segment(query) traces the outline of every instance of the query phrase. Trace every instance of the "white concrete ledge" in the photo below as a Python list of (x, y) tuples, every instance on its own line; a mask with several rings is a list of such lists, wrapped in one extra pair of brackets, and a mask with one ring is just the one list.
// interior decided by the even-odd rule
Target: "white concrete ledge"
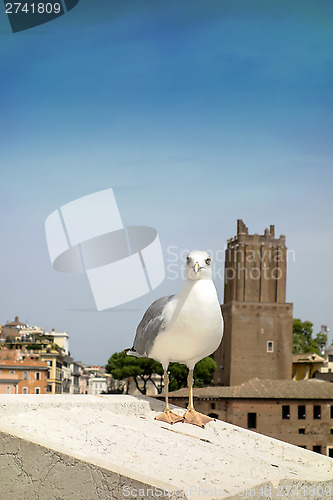
[[(30, 395), (0, 395), (0, 431), (2, 435), (0, 453), (0, 497), (7, 500), (54, 499), (74, 499), (170, 498), (206, 498), (225, 499), (233, 497), (245, 499), (287, 498), (293, 500), (303, 498), (333, 498), (333, 460), (329, 458), (235, 426), (221, 421), (211, 422), (203, 429), (187, 424), (178, 423), (173, 426), (154, 420), (154, 415), (163, 410), (164, 404), (151, 398), (117, 395), (108, 396)], [(181, 414), (185, 411), (177, 407), (176, 412)]]

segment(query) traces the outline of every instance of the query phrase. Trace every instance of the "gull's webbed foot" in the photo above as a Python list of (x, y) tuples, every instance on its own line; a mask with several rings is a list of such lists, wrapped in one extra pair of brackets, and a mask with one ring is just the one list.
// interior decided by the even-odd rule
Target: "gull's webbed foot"
[(183, 420), (183, 417), (171, 411), (170, 409), (166, 408), (163, 412), (155, 417), (155, 420), (157, 420), (168, 423), (172, 425), (175, 423), (184, 421)]
[(198, 412), (193, 408), (189, 407), (186, 411), (183, 417), (183, 421), (184, 423), (188, 423), (199, 426), (203, 428), (204, 428), (207, 423), (215, 419), (212, 418)]

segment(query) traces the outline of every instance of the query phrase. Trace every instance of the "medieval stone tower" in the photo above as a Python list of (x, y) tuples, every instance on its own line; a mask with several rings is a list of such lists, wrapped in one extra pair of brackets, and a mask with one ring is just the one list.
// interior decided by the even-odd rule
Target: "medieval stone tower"
[(237, 385), (254, 378), (267, 379), (292, 379), (292, 329), (293, 305), (286, 302), (286, 256), (285, 235), (275, 238), (275, 230), (273, 225), (262, 234), (248, 235), (248, 229), (242, 220), (237, 220), (237, 235), (229, 240), (225, 254), (225, 274), (224, 301), (222, 309), (225, 324), (222, 343), (214, 355), (217, 366), (214, 378), (215, 385)]

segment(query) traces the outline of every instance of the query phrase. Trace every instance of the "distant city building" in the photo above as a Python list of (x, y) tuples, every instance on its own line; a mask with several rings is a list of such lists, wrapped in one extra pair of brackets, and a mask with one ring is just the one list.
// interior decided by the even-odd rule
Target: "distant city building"
[(42, 327), (30, 326), (24, 323), (20, 322), (17, 316), (14, 321), (0, 328), (0, 358), (5, 359), (6, 356), (14, 362), (28, 357), (32, 359), (45, 361), (48, 368), (46, 378), (46, 389), (42, 391), (51, 394), (59, 394), (63, 393), (72, 394), (86, 394), (89, 392), (88, 388), (90, 375), (97, 372), (102, 376), (104, 371), (104, 367), (89, 367), (89, 373), (85, 373), (82, 363), (76, 363), (69, 353), (69, 336), (67, 332), (58, 332), (53, 329), (52, 332), (45, 332)]
[(66, 354), (63, 358), (62, 363), (62, 393), (68, 393), (66, 394), (72, 393), (72, 370), (71, 368), (73, 360), (74, 359), (67, 355)]
[(90, 375), (89, 379), (88, 380), (88, 394), (96, 395), (107, 392), (107, 379), (104, 377), (100, 376)]
[(292, 376), (293, 380), (305, 380), (314, 377), (316, 372), (318, 372), (324, 364), (325, 360), (324, 358), (314, 353), (305, 353), (303, 354), (294, 354), (292, 357)]
[(224, 332), (221, 345), (213, 355), (218, 367), (214, 375), (214, 383), (218, 385), (237, 385), (257, 377), (263, 379), (291, 379), (292, 371), (292, 337), (293, 305), (286, 302), (286, 275), (287, 257), (284, 234), (275, 239), (275, 229), (272, 224), (262, 235), (256, 234), (250, 235), (244, 222), (240, 218), (237, 222), (237, 235), (229, 240), (225, 255), (224, 303), (222, 309), (224, 320)]
[(53, 331), (48, 334), (52, 336), (54, 340), (54, 343), (58, 345), (61, 349), (63, 349), (66, 355), (70, 354), (69, 353), (69, 336), (67, 332), (57, 332), (53, 329), (51, 330)]
[[(333, 458), (333, 384), (314, 379), (309, 379), (305, 381), (267, 380), (254, 379), (237, 386), (194, 388), (195, 409), (205, 414), (225, 421), (310, 450), (325, 454)], [(170, 393), (169, 401), (174, 404), (185, 408), (188, 401), (188, 390), (184, 388)]]
[(315, 373), (315, 377), (319, 379), (325, 380), (331, 382), (333, 382), (333, 344), (332, 344), (325, 349), (324, 356), (324, 361), (323, 366), (320, 367), (317, 373)]
[(63, 362), (65, 355), (61, 349), (57, 346), (51, 346), (40, 351), (41, 360), (45, 361), (49, 369), (49, 376), (47, 380), (47, 393), (56, 394), (62, 394), (63, 366)]
[(12, 339), (18, 337), (22, 328), (27, 328), (26, 324), (19, 321), (19, 317), (17, 316), (16, 316), (14, 321), (10, 322), (7, 321), (7, 323), (1, 327), (1, 335), (2, 339), (6, 340), (8, 338)]
[(80, 376), (81, 378), (80, 363), (76, 362), (73, 360), (70, 365), (71, 375), (71, 380), (70, 393), (73, 394), (80, 394)]
[(28, 357), (21, 359), (0, 359), (0, 394), (46, 394), (46, 384), (48, 369), (47, 364), (40, 360), (32, 359)]
[(88, 394), (89, 381), (90, 375), (85, 370), (83, 363), (79, 361), (76, 364), (79, 374), (79, 394)]

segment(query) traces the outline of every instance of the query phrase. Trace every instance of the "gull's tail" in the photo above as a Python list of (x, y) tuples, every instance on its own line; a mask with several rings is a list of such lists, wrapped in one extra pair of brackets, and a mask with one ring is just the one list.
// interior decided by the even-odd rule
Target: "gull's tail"
[(146, 355), (142, 355), (137, 352), (133, 346), (132, 348), (128, 348), (123, 351), (125, 354), (137, 357), (146, 357), (144, 358), (148, 357)]
[(137, 357), (141, 357), (140, 354), (137, 353), (134, 347), (130, 348), (124, 349), (124, 352), (128, 355), (134, 356)]

